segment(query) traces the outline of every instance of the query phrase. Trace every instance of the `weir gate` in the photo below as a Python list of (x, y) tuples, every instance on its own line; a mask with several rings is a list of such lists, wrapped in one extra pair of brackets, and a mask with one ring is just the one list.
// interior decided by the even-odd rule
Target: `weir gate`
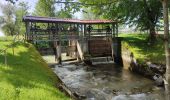
[(55, 55), (55, 59), (60, 63), (62, 62), (62, 58), (61, 54), (66, 52), (66, 55), (83, 61), (88, 60), (90, 60), (97, 57), (109, 57), (116, 63), (121, 63), (121, 41), (119, 37), (118, 36), (118, 23), (117, 21), (107, 20), (88, 20), (66, 19), (61, 19), (49, 17), (27, 16), (26, 16), (22, 18), (26, 25), (26, 29), (25, 38), (27, 42), (33, 43), (42, 55), (47, 55), (51, 54)]

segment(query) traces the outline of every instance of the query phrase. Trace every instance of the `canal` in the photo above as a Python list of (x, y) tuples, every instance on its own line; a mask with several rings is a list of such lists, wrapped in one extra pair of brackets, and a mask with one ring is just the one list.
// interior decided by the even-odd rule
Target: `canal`
[(62, 66), (55, 64), (51, 67), (56, 74), (62, 81), (66, 86), (72, 93), (76, 94), (79, 99), (92, 100), (166, 100), (166, 96), (164, 92), (164, 88), (160, 87), (157, 87), (154, 81), (143, 77), (137, 74), (131, 72), (127, 69), (125, 69), (121, 66), (112, 63), (108, 64), (99, 64), (91, 66), (85, 65), (84, 63), (70, 62), (64, 62)]

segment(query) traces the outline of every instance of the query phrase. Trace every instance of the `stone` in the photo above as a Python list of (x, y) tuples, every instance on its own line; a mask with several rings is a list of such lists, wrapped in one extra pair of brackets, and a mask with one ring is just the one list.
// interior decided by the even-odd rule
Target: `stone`
[(112, 90), (112, 93), (116, 95), (117, 95), (117, 90)]
[(155, 82), (158, 86), (162, 86), (164, 82), (163, 77), (161, 75), (157, 74), (156, 73), (153, 77), (153, 78), (155, 81)]

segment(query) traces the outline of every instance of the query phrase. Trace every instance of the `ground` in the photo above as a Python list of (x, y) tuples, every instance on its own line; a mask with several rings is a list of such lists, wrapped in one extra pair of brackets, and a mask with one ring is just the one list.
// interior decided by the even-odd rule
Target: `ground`
[[(7, 51), (7, 67), (4, 63), (4, 53), (0, 53), (0, 100), (31, 100), (69, 100), (71, 99), (64, 95), (66, 94), (60, 92), (58, 88), (57, 90), (56, 83), (57, 85), (58, 81), (55, 75), (51, 70), (46, 63), (41, 57), (40, 55), (31, 44), (25, 43), (16, 43), (14, 50), (14, 56), (10, 47)], [(4, 49), (9, 45), (13, 42), (9, 41), (3, 38), (0, 38), (0, 51)]]
[(163, 41), (161, 37), (163, 37), (162, 35), (158, 35), (157, 38), (157, 40), (154, 45), (150, 44), (149, 44), (147, 40), (148, 36), (147, 34), (121, 34), (118, 36), (123, 37), (122, 47), (124, 48), (128, 48), (131, 52), (133, 52), (136, 59), (140, 62), (145, 62), (150, 61), (154, 63), (158, 63), (165, 64), (165, 59), (164, 46)]

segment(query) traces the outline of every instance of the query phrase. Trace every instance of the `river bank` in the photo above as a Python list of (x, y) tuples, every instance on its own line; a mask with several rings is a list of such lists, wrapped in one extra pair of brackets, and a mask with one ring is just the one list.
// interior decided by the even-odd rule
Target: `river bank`
[[(59, 82), (56, 76), (48, 66), (46, 62), (43, 60), (41, 56), (34, 47), (34, 46), (28, 43), (24, 43), (20, 41), (15, 45), (14, 50), (14, 55), (11, 48), (10, 47), (7, 51), (7, 65), (5, 65), (4, 57), (4, 53), (1, 53), (0, 56), (0, 100), (70, 100), (70, 98), (68, 97), (63, 93), (56, 87)], [(0, 50), (2, 50), (12, 43), (12, 40), (10, 40), (2, 38), (1, 40), (0, 38)]]
[(163, 85), (163, 80), (166, 69), (165, 64), (165, 57), (164, 50), (163, 41), (161, 40), (162, 36), (163, 35), (159, 35), (158, 34), (157, 39), (154, 44), (149, 44), (147, 40), (147, 34), (121, 34), (120, 37), (123, 37), (122, 42), (122, 57), (124, 64), (124, 66), (133, 72), (140, 74), (148, 78), (155, 80), (158, 84), (159, 85)]

